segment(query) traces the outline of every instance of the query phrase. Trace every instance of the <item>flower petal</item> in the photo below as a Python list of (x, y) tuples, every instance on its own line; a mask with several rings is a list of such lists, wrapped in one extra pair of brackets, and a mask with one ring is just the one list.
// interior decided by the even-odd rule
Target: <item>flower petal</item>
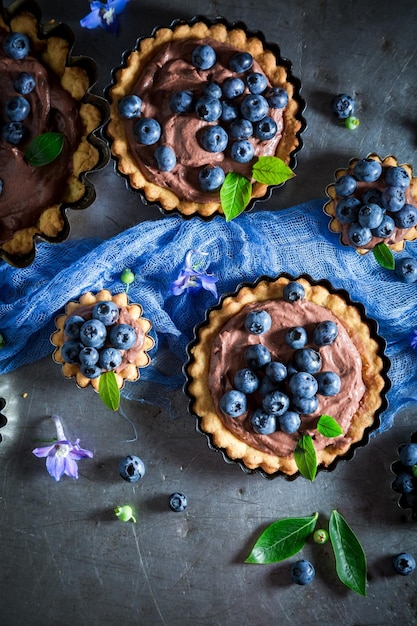
[(89, 458), (93, 458), (93, 452), (85, 449), (83, 449), (78, 445), (78, 441), (74, 444), (73, 444), (72, 448), (69, 453), (69, 457), (72, 459), (77, 460), (88, 457)]
[(70, 457), (70, 455), (66, 457), (65, 457), (64, 461), (65, 459), (64, 473), (69, 476), (73, 478), (78, 479), (78, 467), (76, 461)]
[(101, 26), (102, 22), (99, 12), (99, 10), (94, 10), (86, 16), (80, 20), (80, 25), (85, 28), (89, 29), (93, 29), (98, 27)]
[(63, 474), (65, 470), (65, 461), (66, 461), (65, 457), (53, 455), (48, 456), (46, 460), (46, 467), (49, 474), (57, 481), (59, 481)]
[(54, 442), (52, 445), (35, 448), (32, 452), (33, 454), (39, 458), (43, 458), (49, 455), (49, 454), (54, 448), (56, 444)]

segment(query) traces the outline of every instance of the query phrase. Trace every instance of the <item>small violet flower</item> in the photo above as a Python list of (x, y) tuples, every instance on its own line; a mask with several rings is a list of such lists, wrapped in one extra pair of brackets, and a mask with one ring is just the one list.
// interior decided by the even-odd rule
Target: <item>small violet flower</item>
[(191, 250), (186, 253), (185, 266), (181, 271), (177, 279), (170, 284), (170, 292), (174, 295), (180, 295), (185, 292), (190, 293), (196, 293), (203, 289), (210, 291), (217, 298), (217, 289), (215, 284), (219, 279), (215, 276), (207, 273), (198, 269), (201, 263), (192, 264), (191, 260), (193, 253), (207, 255), (207, 253)]
[(50, 445), (36, 448), (32, 451), (34, 455), (40, 458), (46, 458), (46, 467), (49, 474), (57, 481), (65, 474), (76, 479), (78, 478), (78, 472), (77, 461), (85, 457), (92, 458), (93, 452), (82, 449), (79, 445), (79, 438), (73, 444), (66, 438), (60, 418), (57, 416), (51, 416), (55, 423), (57, 435), (57, 441)]
[(117, 15), (123, 12), (129, 0), (108, 0), (105, 4), (96, 0), (90, 3), (91, 12), (87, 16), (80, 20), (80, 25), (88, 29), (93, 29), (99, 27), (113, 33), (117, 33), (118, 27), (118, 22)]
[(413, 349), (417, 349), (417, 329), (414, 329), (411, 334), (410, 337), (410, 344)]

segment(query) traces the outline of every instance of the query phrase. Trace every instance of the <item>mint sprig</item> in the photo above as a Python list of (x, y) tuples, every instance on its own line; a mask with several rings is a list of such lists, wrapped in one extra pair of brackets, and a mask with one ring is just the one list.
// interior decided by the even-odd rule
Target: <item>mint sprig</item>
[[(301, 475), (312, 482), (315, 478), (317, 473), (317, 457), (313, 442), (313, 437), (308, 434), (302, 434), (299, 439), (296, 447), (294, 451), (294, 460)], [(333, 438), (343, 434), (343, 430), (335, 419), (328, 415), (322, 414), (319, 419), (316, 426), (318, 432), (327, 438)]]
[(372, 252), (377, 263), (384, 268), (392, 270), (395, 268), (395, 260), (393, 255), (389, 247), (384, 242), (380, 242), (372, 248)]
[[(249, 564), (270, 564), (285, 560), (296, 554), (302, 549), (309, 538), (314, 532), (318, 517), (317, 511), (312, 516), (293, 518), (285, 518), (272, 523), (260, 535), (245, 562)], [(362, 596), (366, 596), (367, 565), (365, 553), (356, 535), (343, 517), (337, 510), (332, 510), (329, 522), (329, 534), (335, 558), (337, 576), (342, 583), (350, 589)]]
[(62, 151), (64, 143), (64, 134), (57, 132), (47, 132), (39, 135), (32, 140), (26, 149), (24, 156), (27, 162), (34, 167), (40, 167), (48, 164), (54, 161)]
[(118, 410), (120, 403), (120, 392), (114, 371), (108, 371), (100, 374), (99, 385), (99, 394), (102, 401), (107, 407), (114, 411)]
[[(247, 177), (235, 172), (229, 172), (226, 176), (220, 190), (220, 196), (221, 204), (226, 220), (229, 221), (241, 214), (246, 208), (252, 196), (252, 183)], [(252, 177), (258, 182), (269, 185), (279, 185), (295, 175), (291, 169), (280, 158), (271, 156), (260, 156), (254, 164), (252, 170)]]

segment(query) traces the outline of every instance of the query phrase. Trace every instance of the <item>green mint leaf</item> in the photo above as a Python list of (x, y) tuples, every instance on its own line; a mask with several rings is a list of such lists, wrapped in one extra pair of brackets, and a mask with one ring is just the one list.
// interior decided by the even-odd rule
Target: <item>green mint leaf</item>
[(378, 264), (382, 266), (383, 268), (393, 270), (395, 267), (395, 262), (394, 257), (390, 249), (384, 242), (379, 242), (381, 243), (376, 244), (372, 250), (374, 257)]
[(39, 167), (53, 162), (60, 154), (63, 148), (64, 140), (64, 136), (62, 133), (54, 132), (48, 132), (37, 136), (31, 141), (24, 154), (25, 159), (34, 167)]
[(312, 437), (309, 435), (302, 435), (298, 441), (294, 453), (294, 458), (298, 469), (301, 475), (308, 480), (313, 481), (317, 472), (317, 461), (316, 452), (313, 443)]
[(328, 438), (336, 437), (343, 434), (343, 430), (335, 419), (328, 415), (320, 415), (317, 425), (317, 429), (319, 433)]
[(366, 557), (362, 547), (354, 533), (340, 513), (333, 509), (329, 523), (329, 534), (336, 561), (336, 571), (341, 582), (349, 588), (362, 596), (366, 596), (366, 586), (367, 572)]
[(319, 513), (316, 513), (310, 517), (288, 518), (274, 522), (264, 530), (256, 542), (251, 552), (244, 563), (266, 564), (275, 563), (286, 559), (292, 556), (301, 550), (309, 536), (314, 530)]
[(100, 375), (99, 384), (99, 394), (101, 399), (105, 405), (109, 408), (114, 411), (118, 410), (120, 402), (120, 391), (118, 387), (116, 377), (114, 371), (108, 371)]
[(251, 182), (245, 177), (235, 172), (229, 172), (226, 176), (224, 181), (220, 190), (220, 198), (223, 211), (227, 222), (236, 217), (245, 210), (251, 198), (252, 186)]
[(260, 156), (253, 167), (252, 174), (253, 178), (257, 181), (269, 185), (278, 185), (295, 176), (294, 172), (280, 158), (271, 156)]

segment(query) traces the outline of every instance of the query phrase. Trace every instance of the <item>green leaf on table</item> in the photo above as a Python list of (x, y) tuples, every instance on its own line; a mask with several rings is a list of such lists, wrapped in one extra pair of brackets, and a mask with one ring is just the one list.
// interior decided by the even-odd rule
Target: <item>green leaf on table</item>
[(316, 427), (319, 433), (328, 438), (333, 438), (343, 434), (343, 430), (335, 419), (328, 415), (322, 414), (319, 419)]
[(379, 242), (381, 243), (376, 244), (372, 250), (375, 259), (379, 265), (386, 269), (394, 270), (395, 266), (395, 262), (394, 257), (390, 249), (384, 242)]
[(53, 162), (60, 154), (63, 148), (64, 142), (64, 134), (57, 132), (48, 132), (39, 135), (32, 140), (25, 151), (24, 157), (33, 167), (39, 167)]
[(120, 392), (114, 371), (109, 371), (101, 374), (99, 381), (99, 394), (101, 399), (105, 405), (109, 408), (114, 411), (118, 410), (120, 402)]
[(338, 576), (342, 583), (352, 590), (361, 595), (366, 597), (366, 586), (367, 572), (366, 557), (363, 549), (355, 534), (342, 516), (337, 510), (333, 510), (329, 522), (329, 534), (336, 561), (336, 571)]
[(295, 176), (294, 173), (288, 165), (278, 157), (268, 156), (260, 156), (253, 166), (252, 175), (254, 179), (258, 182), (270, 185), (278, 185)]
[(226, 221), (229, 221), (236, 217), (245, 210), (251, 198), (252, 186), (251, 182), (244, 176), (235, 172), (229, 172), (226, 176), (224, 181), (220, 190), (220, 195), (221, 205), (225, 215)]
[(308, 480), (313, 481), (317, 472), (317, 461), (316, 452), (313, 443), (312, 437), (309, 435), (301, 435), (294, 452), (294, 460), (301, 475)]
[(265, 564), (275, 563), (286, 559), (292, 556), (301, 550), (309, 536), (314, 530), (318, 516), (318, 512), (309, 517), (289, 518), (276, 521), (269, 525), (262, 533), (256, 542), (251, 552), (244, 563)]

